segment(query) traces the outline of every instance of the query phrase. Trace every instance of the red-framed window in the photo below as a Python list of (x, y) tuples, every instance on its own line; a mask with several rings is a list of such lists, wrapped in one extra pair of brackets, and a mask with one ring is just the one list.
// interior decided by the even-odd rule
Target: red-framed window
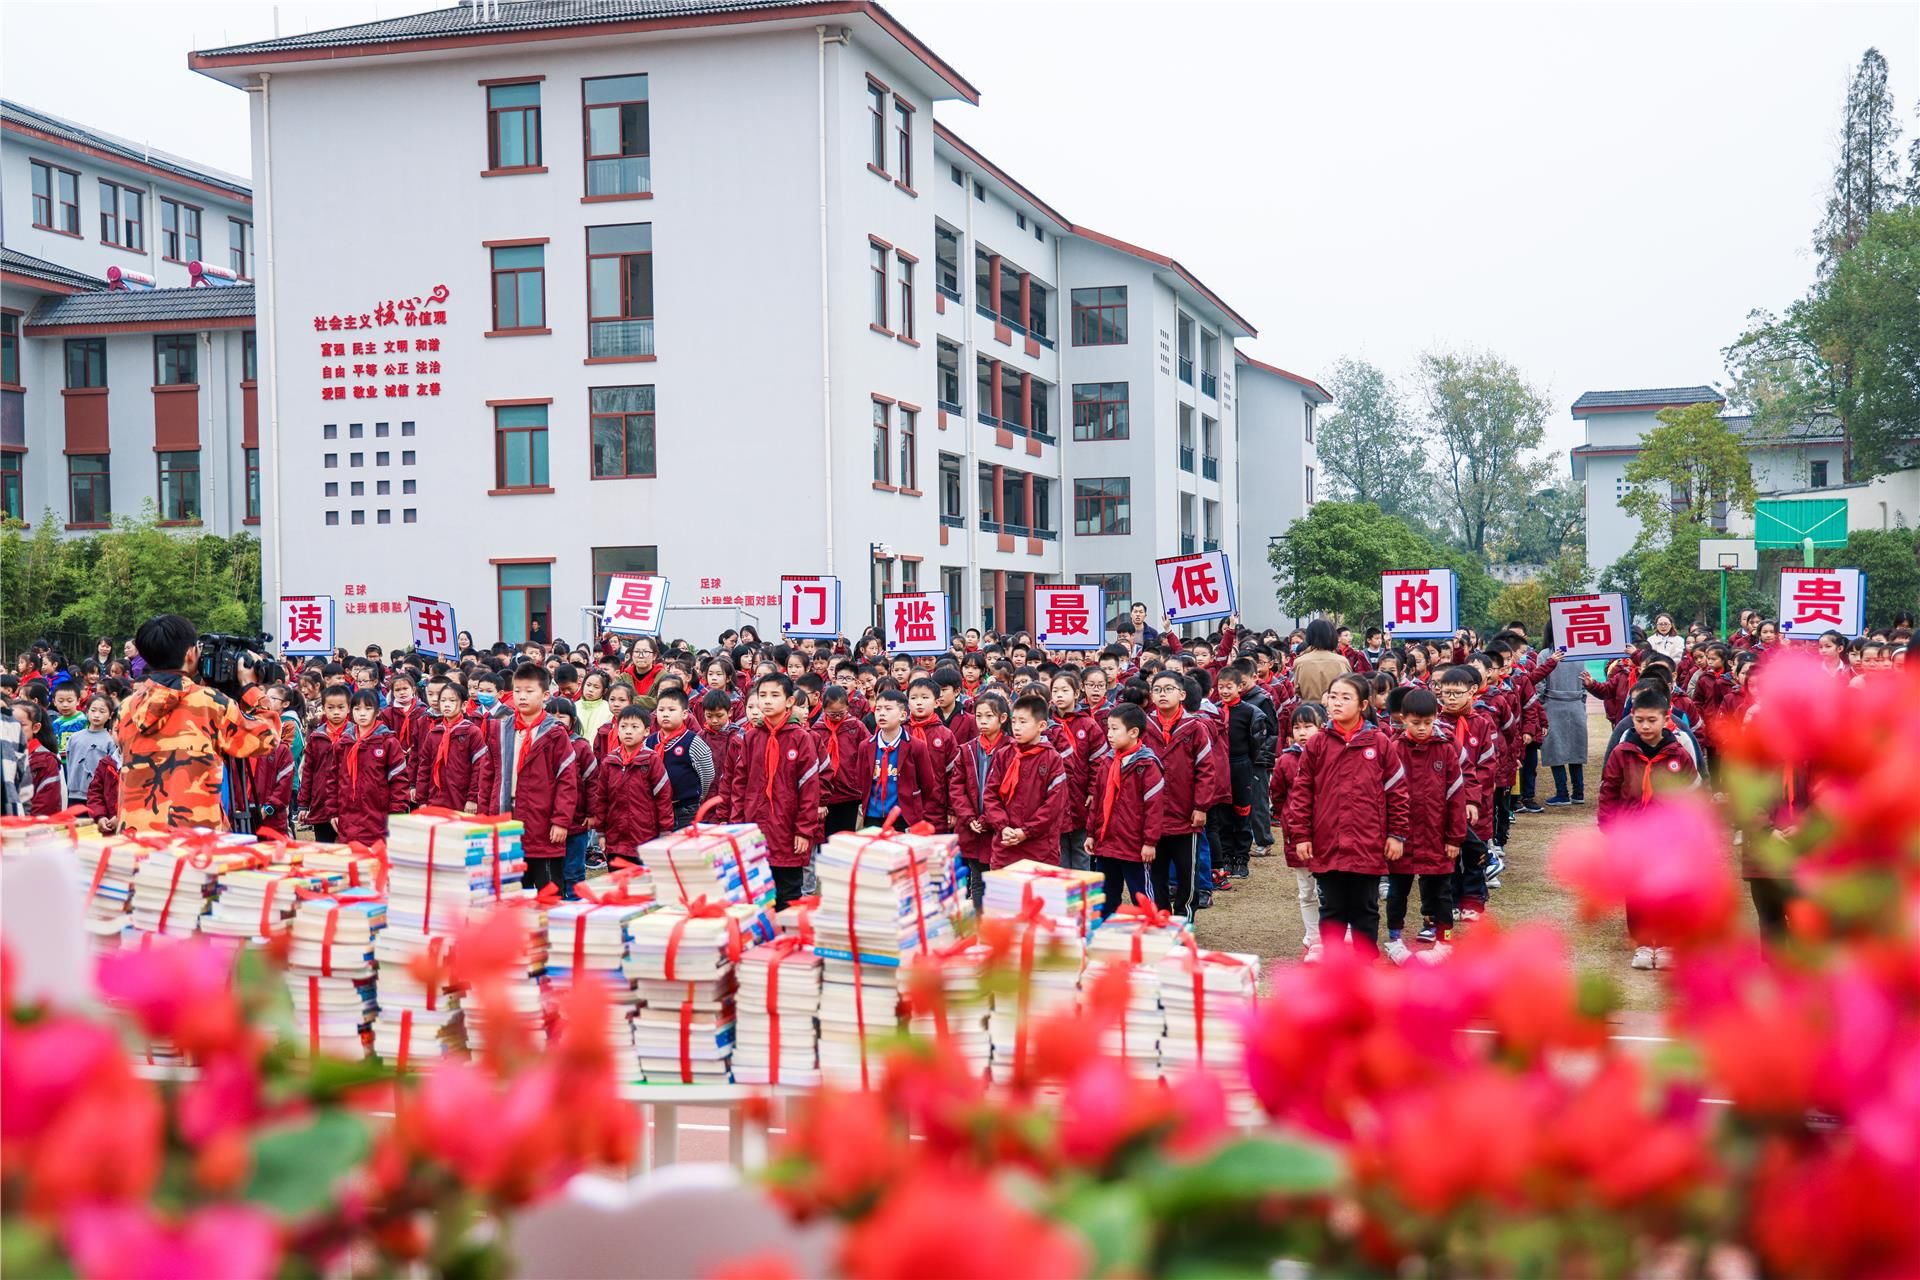
[(885, 243), (870, 238), (871, 311), (870, 323), (881, 329), (888, 329), (889, 299), (889, 248)]
[(193, 334), (165, 334), (154, 336), (155, 386), (197, 385), (197, 355), (196, 340)]
[(917, 490), (917, 411), (901, 405), (898, 415), (898, 432), (899, 440), (897, 485), (904, 490)]
[(895, 131), (897, 147), (897, 168), (894, 175), (899, 184), (909, 189), (913, 187), (912, 152), (912, 137), (915, 108), (896, 95), (894, 99)]
[(245, 493), (245, 518), (249, 520), (259, 520), (261, 512), (259, 448), (243, 448), (243, 458)]
[(1072, 345), (1081, 346), (1123, 344), (1127, 342), (1127, 289), (1124, 285), (1103, 287), (1076, 288), (1071, 291)]
[(184, 262), (200, 259), (202, 250), (201, 229), (202, 212), (200, 208), (162, 197), (161, 205), (162, 239), (162, 257), (172, 261)]
[(651, 223), (587, 227), (590, 357), (633, 357), (654, 355), (654, 310)]
[(655, 423), (655, 388), (650, 385), (599, 387), (590, 389), (592, 457), (593, 478), (622, 478), (651, 477), (656, 476)]
[(1092, 479), (1075, 479), (1074, 484), (1074, 531), (1076, 535), (1089, 536), (1124, 535), (1131, 532), (1130, 476)]
[(142, 210), (143, 192), (102, 178), (99, 183), (100, 213), (100, 238), (102, 243), (135, 251), (144, 251)]
[(586, 196), (647, 194), (651, 192), (650, 149), (650, 112), (646, 74), (583, 79), (583, 99)]
[(111, 521), (110, 476), (110, 462), (108, 454), (69, 454), (69, 521), (76, 525), (106, 524)]
[(1125, 382), (1073, 384), (1073, 438), (1077, 441), (1107, 441), (1128, 439), (1130, 435), (1129, 416), (1129, 384)]
[(24, 503), (23, 482), (24, 450), (0, 450), (0, 519), (19, 521), (24, 521)]
[(199, 450), (160, 452), (156, 454), (158, 471), (159, 511), (161, 521), (168, 523), (188, 523), (201, 519)]
[(542, 164), (541, 133), (540, 82), (528, 82), (486, 85), (488, 141), (488, 165), (490, 169), (537, 167)]
[(20, 333), (21, 313), (10, 311), (0, 312), (0, 386), (17, 387), (21, 386), (20, 353)]
[(35, 159), (31, 164), (33, 226), (76, 236), (80, 235), (79, 174)]
[(548, 404), (530, 405), (499, 405), (494, 407), (496, 455), (496, 490), (545, 489), (549, 484), (548, 431)]
[(867, 82), (868, 106), (870, 118), (870, 151), (869, 164), (885, 176), (887, 167), (888, 136), (887, 123), (887, 88), (880, 82), (869, 76)]
[(531, 639), (544, 641), (551, 638), (551, 563), (546, 563), (497, 564), (497, 585), (501, 638), (510, 644), (522, 644)]
[(493, 331), (507, 331), (544, 328), (545, 324), (544, 299), (544, 244), (496, 247), (490, 249), (492, 286)]
[(899, 319), (896, 329), (898, 337), (911, 340), (915, 338), (914, 308), (914, 272), (916, 261), (912, 256), (896, 251), (896, 258), (898, 281)]
[(102, 338), (69, 338), (64, 341), (64, 351), (66, 375), (65, 386), (69, 388), (97, 388), (107, 386), (106, 340)]
[(252, 222), (229, 216), (229, 267), (239, 279), (252, 279), (254, 275), (254, 228)]
[(873, 401), (873, 482), (883, 484), (890, 482), (890, 470), (891, 404), (877, 399)]

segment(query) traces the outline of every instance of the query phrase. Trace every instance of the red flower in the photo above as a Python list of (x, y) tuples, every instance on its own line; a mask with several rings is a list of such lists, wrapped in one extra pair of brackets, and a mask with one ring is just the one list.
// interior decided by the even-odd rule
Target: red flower
[[(396, 1128), (407, 1148), (450, 1169), (469, 1189), (514, 1204), (552, 1187), (572, 1171), (563, 1161), (566, 1121), (558, 1114), (563, 1100), (555, 1091), (556, 1073), (545, 1069), (526, 1072), (498, 1088), (485, 1070), (470, 1064), (443, 1061), (424, 1077), (410, 1102), (396, 1113)], [(570, 1108), (575, 1099), (563, 1099)]]
[(1643, 922), (1646, 934), (1674, 947), (1722, 938), (1733, 921), (1736, 903), (1726, 829), (1707, 798), (1695, 791), (1657, 799), (1646, 808), (1620, 816), (1607, 829), (1589, 828), (1566, 834), (1554, 845), (1553, 868), (1556, 877), (1579, 896), (1582, 914), (1591, 920), (1626, 906)]
[(911, 1158), (902, 1135), (879, 1094), (823, 1087), (808, 1097), (796, 1098), (790, 1110), (788, 1129), (776, 1150), (776, 1164), (792, 1160), (799, 1171), (775, 1184), (774, 1192), (794, 1213), (804, 1216), (824, 1212), (847, 1214), (866, 1211), (877, 1197), (894, 1186)]
[(111, 1001), (127, 1010), (151, 1038), (170, 1040), (191, 1057), (203, 1058), (244, 1047), (252, 1038), (232, 988), (232, 955), (199, 940), (160, 941), (148, 946), (102, 955), (97, 968), (98, 989)]
[(932, 1166), (919, 1169), (894, 1188), (875, 1212), (849, 1230), (842, 1243), (840, 1264), (851, 1280), (898, 1280), (903, 1277), (994, 1276), (998, 1280), (1047, 1280), (1083, 1274), (1091, 1259), (1080, 1237), (1014, 1204), (986, 1177)]
[(1775, 1140), (1762, 1156), (1745, 1230), (1769, 1269), (1783, 1275), (1819, 1278), (1833, 1276), (1896, 1278), (1920, 1274), (1920, 1216), (1913, 1211), (1913, 1171), (1894, 1169), (1850, 1143), (1811, 1150), (1798, 1149), (1785, 1140)]
[(64, 1241), (81, 1277), (107, 1280), (176, 1280), (183, 1276), (201, 1280), (264, 1280), (274, 1274), (280, 1251), (277, 1229), (268, 1213), (249, 1205), (224, 1203), (200, 1209), (178, 1225), (158, 1219), (147, 1207), (134, 1205), (92, 1206), (69, 1212), (61, 1226)]

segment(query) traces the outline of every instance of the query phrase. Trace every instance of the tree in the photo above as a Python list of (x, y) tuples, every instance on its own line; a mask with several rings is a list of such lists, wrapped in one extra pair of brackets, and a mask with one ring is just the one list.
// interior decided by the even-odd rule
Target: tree
[(1847, 546), (1823, 549), (1818, 555), (1821, 564), (1859, 568), (1867, 573), (1867, 618), (1869, 626), (1887, 627), (1896, 613), (1920, 610), (1920, 534), (1907, 527), (1882, 530), (1856, 530), (1849, 535)]
[(1828, 275), (1861, 240), (1874, 216), (1898, 206), (1904, 193), (1896, 144), (1901, 133), (1888, 83), (1887, 63), (1876, 47), (1866, 50), (1847, 90), (1832, 187), (1814, 244), (1821, 257), (1820, 275)]
[[(1634, 615), (1645, 618), (1664, 610), (1683, 626), (1692, 621), (1718, 625), (1720, 592), (1719, 574), (1698, 569), (1699, 541), (1716, 535), (1710, 526), (1678, 520), (1654, 540), (1643, 533), (1632, 550), (1611, 565), (1601, 577), (1600, 590), (1625, 592)], [(1728, 596), (1730, 611), (1755, 602), (1754, 573), (1729, 573)]]
[(1712, 525), (1716, 507), (1724, 503), (1728, 511), (1751, 513), (1757, 496), (1744, 443), (1719, 415), (1717, 404), (1706, 403), (1662, 410), (1656, 415), (1661, 425), (1647, 433), (1624, 475), (1629, 488), (1619, 505), (1640, 520), (1643, 537), (1668, 522)]
[(1547, 601), (1550, 593), (1540, 580), (1534, 579), (1505, 585), (1491, 602), (1491, 613), (1498, 626), (1517, 619), (1526, 623), (1529, 636), (1537, 638), (1545, 633), (1548, 621)]
[(1337, 410), (1318, 425), (1315, 443), (1322, 474), (1333, 497), (1342, 501), (1371, 502), (1387, 514), (1416, 518), (1432, 508), (1432, 481), (1419, 428), (1408, 413), (1402, 392), (1380, 368), (1363, 360), (1343, 358), (1336, 362), (1327, 383)]
[(1281, 581), (1278, 597), (1283, 607), (1294, 616), (1321, 613), (1338, 616), (1349, 625), (1368, 625), (1381, 621), (1381, 572), (1391, 569), (1452, 567), (1458, 577), (1460, 615), (1464, 625), (1477, 625), (1486, 619), (1497, 587), (1479, 557), (1429, 538), (1402, 519), (1384, 514), (1371, 503), (1317, 502), (1307, 517), (1295, 521), (1268, 556)]
[(1471, 551), (1484, 554), (1490, 536), (1512, 526), (1525, 506), (1527, 496), (1544, 484), (1551, 463), (1543, 459), (1529, 460), (1528, 455), (1540, 446), (1550, 408), (1543, 394), (1528, 385), (1514, 366), (1491, 353), (1429, 353), (1421, 357), (1420, 376), (1430, 429), (1441, 447), (1441, 486), (1456, 542)]
[(1499, 562), (1523, 565), (1545, 564), (1558, 560), (1569, 548), (1585, 546), (1585, 481), (1571, 481), (1564, 485), (1539, 491), (1530, 495), (1508, 535), (1501, 540)]

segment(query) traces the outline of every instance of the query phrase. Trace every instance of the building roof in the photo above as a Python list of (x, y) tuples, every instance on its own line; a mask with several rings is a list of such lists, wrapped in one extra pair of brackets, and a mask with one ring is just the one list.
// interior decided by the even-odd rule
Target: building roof
[(815, 21), (839, 14), (869, 18), (969, 102), (978, 103), (978, 89), (872, 0), (502, 0), (493, 4), (466, 3), (382, 20), (193, 52), (188, 56), (191, 69), (211, 74), (226, 67), (375, 56), (425, 49), (450, 48), (572, 37), (588, 28), (610, 28), (629, 32), (787, 20)]
[(250, 283), (223, 287), (195, 287), (83, 293), (43, 300), (27, 318), (27, 337), (132, 331), (190, 331), (213, 328), (250, 328), (255, 316), (255, 289)]
[(1295, 383), (1319, 396), (1322, 403), (1331, 403), (1333, 399), (1329, 392), (1318, 383), (1306, 377), (1256, 359), (1236, 349), (1234, 355), (1239, 362)]
[(1725, 397), (1709, 385), (1684, 387), (1589, 391), (1582, 394), (1572, 405), (1573, 416), (1582, 416), (1584, 412), (1614, 412), (1682, 406), (1701, 403), (1722, 402)]
[(8, 130), (90, 154), (160, 176), (173, 178), (199, 187), (210, 188), (244, 202), (251, 203), (251, 190), (246, 180), (56, 116), (0, 98), (0, 123)]
[(104, 291), (108, 286), (106, 281), (4, 246), (0, 246), (0, 268), (6, 275), (23, 277), (29, 285), (39, 284), (53, 287), (63, 292)]

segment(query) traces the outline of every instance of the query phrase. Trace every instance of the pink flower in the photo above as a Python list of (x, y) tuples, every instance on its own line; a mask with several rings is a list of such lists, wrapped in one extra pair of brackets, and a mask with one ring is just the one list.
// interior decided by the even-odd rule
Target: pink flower
[(63, 1016), (24, 1026), (6, 1025), (0, 1058), (0, 1140), (8, 1144), (33, 1141), (54, 1118), (59, 1108), (96, 1078), (126, 1075), (124, 1050), (108, 1027)]
[(182, 1137), (190, 1146), (200, 1146), (230, 1132), (245, 1128), (255, 1122), (261, 1111), (259, 1080), (250, 1062), (236, 1055), (222, 1054), (203, 1062), (196, 1078), (183, 1087), (178, 1099), (177, 1122)]
[(202, 1209), (177, 1225), (161, 1220), (143, 1205), (98, 1205), (72, 1210), (62, 1221), (62, 1237), (81, 1277), (107, 1280), (179, 1280), (182, 1276), (203, 1280), (264, 1280), (275, 1272), (281, 1248), (275, 1223), (265, 1211), (243, 1204), (219, 1204)]
[(151, 946), (117, 952), (101, 957), (97, 970), (97, 985), (104, 996), (130, 1013), (151, 1038), (172, 1040), (189, 1056), (201, 1057), (237, 1047), (250, 1036), (232, 989), (232, 957), (202, 941), (160, 941)]
[(1553, 849), (1554, 876), (1578, 895), (1582, 914), (1591, 920), (1624, 906), (1643, 922), (1646, 935), (1676, 946), (1719, 939), (1729, 930), (1736, 908), (1736, 893), (1726, 830), (1707, 799), (1695, 791), (1657, 799), (1645, 808), (1622, 815), (1606, 829), (1585, 828), (1562, 837)]

